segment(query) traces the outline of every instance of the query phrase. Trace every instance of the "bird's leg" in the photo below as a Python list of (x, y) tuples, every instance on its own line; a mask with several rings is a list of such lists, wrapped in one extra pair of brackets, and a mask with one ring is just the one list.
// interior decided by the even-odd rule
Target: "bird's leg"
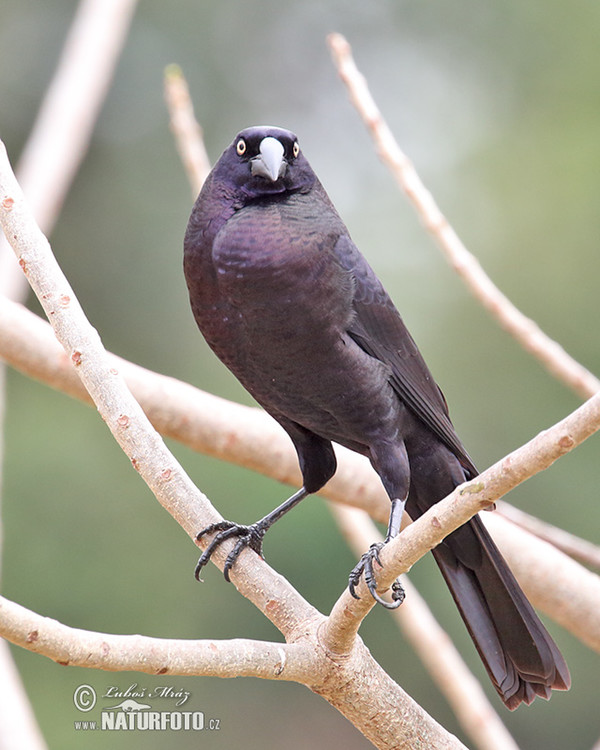
[(383, 546), (397, 535), (400, 529), (405, 501), (395, 498), (391, 503), (391, 509), (386, 536), (384, 542), (374, 543), (361, 558), (358, 563), (352, 570), (349, 577), (349, 591), (354, 598), (360, 598), (355, 591), (361, 576), (364, 570), (365, 582), (374, 599), (388, 609), (395, 609), (402, 603), (405, 597), (405, 593), (399, 580), (394, 581), (392, 585), (392, 604), (381, 598), (377, 592), (373, 563), (376, 562), (382, 568), (382, 564), (379, 557), (379, 553)]
[(310, 493), (303, 487), (270, 513), (255, 523), (248, 526), (226, 521), (222, 521), (210, 525), (198, 533), (196, 539), (199, 540), (207, 534), (217, 532), (215, 536), (199, 558), (195, 571), (196, 580), (201, 580), (199, 576), (202, 568), (207, 564), (214, 551), (226, 540), (232, 537), (238, 537), (236, 545), (226, 558), (223, 572), (226, 580), (230, 581), (229, 572), (242, 550), (248, 546), (263, 558), (262, 547), (263, 539), (266, 532), (273, 524)]

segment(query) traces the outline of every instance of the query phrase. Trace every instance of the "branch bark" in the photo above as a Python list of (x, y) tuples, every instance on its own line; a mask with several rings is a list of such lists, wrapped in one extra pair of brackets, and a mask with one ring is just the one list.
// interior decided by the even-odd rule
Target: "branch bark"
[(166, 69), (164, 79), (164, 92), (170, 115), (170, 124), (181, 159), (189, 179), (194, 199), (198, 194), (211, 167), (204, 144), (201, 127), (194, 115), (193, 104), (189, 94), (187, 83), (180, 68), (173, 64)]
[(310, 648), (301, 644), (272, 643), (246, 639), (216, 640), (192, 640), (153, 638), (141, 635), (114, 635), (69, 627), (51, 618), (45, 617), (0, 596), (0, 616), (3, 637), (15, 644), (50, 658), (59, 664), (114, 671), (139, 671), (150, 674), (227, 677), (250, 676), (267, 679), (278, 679), (307, 683), (318, 665)]

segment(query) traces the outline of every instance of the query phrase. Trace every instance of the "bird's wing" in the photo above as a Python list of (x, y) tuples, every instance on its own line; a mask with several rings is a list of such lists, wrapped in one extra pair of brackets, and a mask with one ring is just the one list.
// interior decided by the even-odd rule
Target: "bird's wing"
[(470, 476), (475, 476), (478, 472), (456, 433), (449, 417), (446, 401), (430, 372), (414, 341), (392, 301), (374, 272), (347, 235), (343, 235), (338, 239), (334, 253), (341, 265), (351, 272), (355, 283), (354, 306), (355, 314), (348, 332), (357, 344), (371, 356), (387, 364), (391, 369), (391, 383), (400, 398), (413, 412), (457, 457)]

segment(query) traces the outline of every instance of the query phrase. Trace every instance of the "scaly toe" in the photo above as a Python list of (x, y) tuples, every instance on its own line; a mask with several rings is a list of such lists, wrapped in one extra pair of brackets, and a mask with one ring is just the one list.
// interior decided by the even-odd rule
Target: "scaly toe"
[(395, 609), (401, 604), (404, 599), (405, 593), (399, 581), (395, 581), (392, 587), (392, 603), (381, 598), (376, 589), (376, 581), (373, 565), (375, 561), (382, 568), (379, 553), (384, 545), (382, 542), (372, 544), (368, 551), (363, 555), (358, 563), (352, 570), (349, 577), (349, 590), (352, 596), (356, 599), (360, 599), (355, 589), (364, 571), (365, 582), (373, 599), (387, 609)]

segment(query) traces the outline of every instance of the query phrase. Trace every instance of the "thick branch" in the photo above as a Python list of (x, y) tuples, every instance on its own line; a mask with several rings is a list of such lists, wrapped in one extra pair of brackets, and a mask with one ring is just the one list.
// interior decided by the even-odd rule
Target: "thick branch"
[(300, 644), (271, 643), (247, 639), (215, 640), (191, 640), (152, 638), (141, 635), (117, 635), (95, 632), (69, 627), (51, 618), (44, 617), (0, 596), (0, 620), (3, 637), (15, 644), (50, 658), (59, 664), (115, 671), (139, 671), (151, 674), (210, 676), (227, 678), (246, 676), (268, 679), (279, 679), (306, 683), (315, 672), (316, 663), (311, 650)]
[(341, 34), (330, 34), (328, 41), (335, 65), (342, 80), (346, 85), (351, 100), (361, 116), (373, 139), (379, 156), (389, 169), (419, 215), (424, 225), (436, 240), (448, 261), (461, 277), (475, 296), (505, 330), (518, 340), (522, 347), (536, 357), (553, 375), (561, 380), (583, 398), (587, 398), (600, 390), (600, 381), (567, 353), (560, 345), (545, 334), (535, 322), (523, 315), (493, 283), (483, 270), (478, 261), (466, 248), (438, 207), (433, 197), (423, 184), (412, 163), (400, 148), (370, 93), (365, 77), (358, 70), (353, 59), (350, 45)]
[[(305, 623), (305, 634), (297, 643), (285, 644), (262, 642), (248, 639), (187, 641), (144, 637), (140, 635), (113, 635), (70, 628), (50, 618), (43, 617), (15, 603), (0, 597), (0, 620), (3, 636), (15, 643), (52, 659), (61, 664), (114, 671), (133, 670), (156, 675), (192, 675), (228, 678), (242, 676), (300, 682), (325, 698), (357, 725), (378, 747), (411, 750), (416, 747), (463, 748), (462, 744), (435, 722), (396, 685), (375, 662), (360, 641), (352, 656), (336, 664), (319, 646), (317, 632), (323, 617)], [(371, 686), (365, 698), (365, 685)]]

